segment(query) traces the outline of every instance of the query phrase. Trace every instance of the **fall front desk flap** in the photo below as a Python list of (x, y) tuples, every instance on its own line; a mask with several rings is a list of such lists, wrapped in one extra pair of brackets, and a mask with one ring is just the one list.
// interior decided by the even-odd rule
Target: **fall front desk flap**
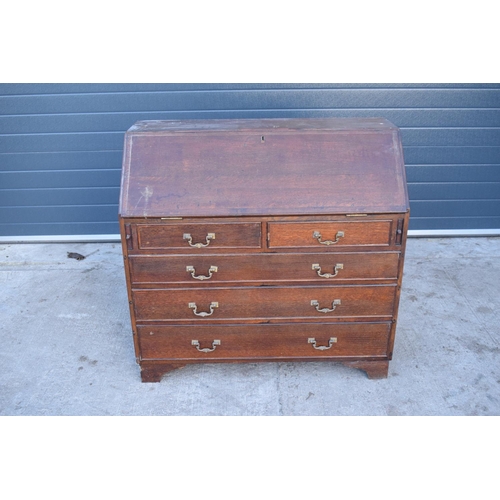
[(238, 216), (370, 213), (405, 213), (409, 208), (403, 158), (399, 129), (385, 119), (376, 118), (362, 119), (326, 118), (319, 119), (188, 120), (184, 121), (145, 121), (137, 123), (127, 131), (125, 138), (120, 211), (121, 217), (202, 216)]

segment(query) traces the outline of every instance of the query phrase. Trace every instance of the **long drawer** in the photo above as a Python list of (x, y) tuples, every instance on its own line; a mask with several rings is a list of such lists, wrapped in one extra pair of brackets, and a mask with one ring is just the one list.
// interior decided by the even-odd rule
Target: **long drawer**
[(396, 285), (372, 285), (370, 286), (333, 286), (329, 287), (319, 286), (285, 287), (280, 286), (266, 287), (240, 287), (236, 288), (216, 287), (210, 289), (192, 288), (152, 289), (133, 290), (133, 297), (136, 319), (138, 323), (149, 321), (175, 322), (180, 321), (195, 321), (199, 323), (223, 320), (261, 320), (286, 318), (290, 319), (305, 318), (317, 320), (344, 318), (379, 317), (390, 317), (393, 313)]
[(368, 280), (388, 280), (397, 278), (399, 259), (399, 252), (374, 252), (372, 253), (337, 253), (332, 255), (323, 253), (297, 254), (247, 254), (225, 255), (215, 254), (208, 256), (185, 255), (167, 256), (138, 256), (130, 257), (131, 280), (133, 284), (169, 284), (178, 283), (185, 286), (204, 283), (204, 285), (240, 282), (254, 283), (271, 282), (306, 282), (330, 283), (339, 281)]
[(278, 358), (301, 357), (305, 358), (368, 357), (387, 357), (389, 336), (391, 323), (370, 323), (302, 324), (230, 325), (162, 326), (151, 325), (138, 327), (141, 350), (141, 359), (146, 360), (196, 360), (254, 358)]

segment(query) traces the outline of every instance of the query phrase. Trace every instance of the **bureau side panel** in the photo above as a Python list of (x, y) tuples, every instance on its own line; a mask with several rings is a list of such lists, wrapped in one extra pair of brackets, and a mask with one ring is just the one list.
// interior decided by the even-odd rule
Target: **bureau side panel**
[(129, 254), (129, 249), (133, 247), (132, 229), (129, 223), (127, 226), (123, 218), (119, 217), (119, 222), (121, 239), (122, 251), (124, 262), (124, 269), (126, 281), (130, 315), (136, 360), (139, 361), (141, 356), (140, 351), (140, 344), (138, 338), (136, 324), (135, 313), (133, 305), (133, 297), (132, 292), (130, 271)]
[(399, 310), (400, 298), (403, 277), (405, 253), (406, 252), (407, 234), (410, 214), (409, 211), (405, 214), (401, 214), (400, 220), (402, 220), (403, 224), (401, 228), (401, 238), (400, 253), (397, 284), (394, 302), (394, 306), (393, 323), (388, 343), (388, 351), (389, 359), (392, 359), (397, 323)]

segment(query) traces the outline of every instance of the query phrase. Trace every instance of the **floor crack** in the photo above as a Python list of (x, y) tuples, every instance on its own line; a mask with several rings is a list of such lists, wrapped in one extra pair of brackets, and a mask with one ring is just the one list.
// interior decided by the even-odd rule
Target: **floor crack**
[(283, 363), (277, 363), (277, 381), (278, 403), (278, 413), (279, 417), (284, 415), (283, 410), (283, 400), (281, 386), (281, 368)]

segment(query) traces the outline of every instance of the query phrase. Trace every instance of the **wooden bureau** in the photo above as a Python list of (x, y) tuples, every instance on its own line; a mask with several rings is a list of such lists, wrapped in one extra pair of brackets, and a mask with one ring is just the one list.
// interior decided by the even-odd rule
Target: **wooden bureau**
[(362, 119), (291, 119), (152, 121), (138, 122), (126, 132), (125, 140), (119, 216), (135, 351), (143, 382), (158, 382), (166, 372), (190, 363), (283, 361), (336, 361), (365, 370), (370, 378), (386, 377), (393, 349), (409, 213), (409, 206), (399, 130), (383, 118)]

